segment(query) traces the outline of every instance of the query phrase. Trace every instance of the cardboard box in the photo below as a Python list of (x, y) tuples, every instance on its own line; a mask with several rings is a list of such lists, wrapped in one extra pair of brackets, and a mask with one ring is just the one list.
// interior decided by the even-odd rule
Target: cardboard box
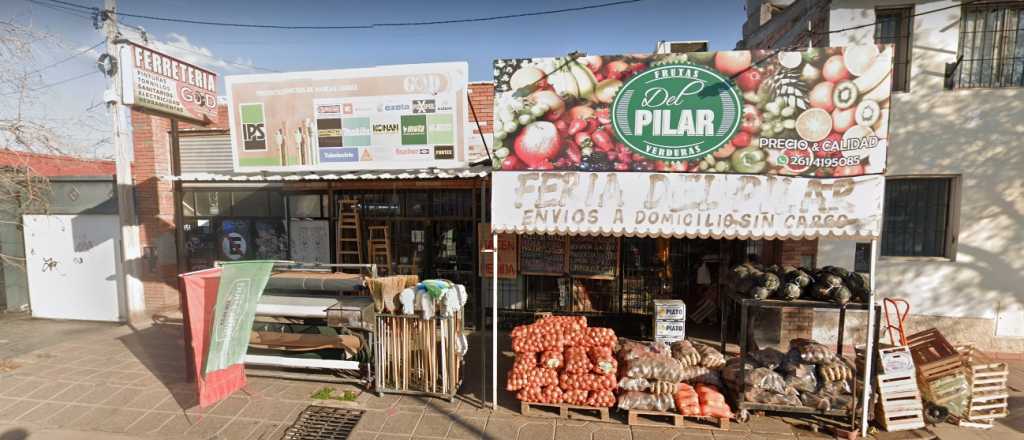
[(655, 320), (686, 320), (686, 305), (682, 300), (662, 299), (653, 300), (653, 314)]
[(654, 325), (654, 339), (659, 342), (670, 343), (685, 339), (685, 320), (657, 320), (656, 318)]

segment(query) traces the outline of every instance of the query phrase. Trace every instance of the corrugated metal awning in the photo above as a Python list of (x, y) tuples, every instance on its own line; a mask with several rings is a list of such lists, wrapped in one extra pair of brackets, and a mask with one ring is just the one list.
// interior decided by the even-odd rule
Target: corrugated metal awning
[(487, 176), (491, 170), (490, 165), (478, 165), (465, 168), (441, 169), (437, 168), (398, 170), (367, 170), (346, 172), (340, 171), (280, 173), (185, 173), (180, 176), (166, 176), (167, 180), (189, 182), (279, 182), (302, 181), (349, 180), (402, 180), (425, 179), (469, 179)]

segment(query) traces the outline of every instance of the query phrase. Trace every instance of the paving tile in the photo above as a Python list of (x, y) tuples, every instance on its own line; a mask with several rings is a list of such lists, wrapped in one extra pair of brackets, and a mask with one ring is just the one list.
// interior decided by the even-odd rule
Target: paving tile
[(251, 438), (250, 434), (262, 423), (256, 420), (240, 419), (236, 419), (232, 421), (220, 432), (219, 439), (230, 440), (247, 440)]
[(117, 408), (114, 412), (107, 417), (97, 428), (102, 431), (120, 433), (125, 432), (127, 428), (143, 417), (146, 413), (146, 411), (122, 408)]
[(174, 416), (175, 414), (159, 412), (147, 412), (132, 424), (125, 429), (126, 434), (141, 435), (154, 432), (158, 429)]
[(369, 410), (364, 412), (360, 420), (354, 429), (356, 431), (379, 432), (387, 421), (389, 415), (384, 411), (377, 411)]
[(411, 435), (420, 419), (423, 415), (422, 412), (399, 412), (389, 415), (384, 425), (381, 427), (380, 432), (384, 433), (395, 434)]
[(159, 388), (157, 389), (149, 389), (140, 391), (132, 398), (123, 404), (124, 407), (134, 409), (149, 410), (154, 408), (166, 399), (170, 397), (170, 393), (165, 389)]
[(7, 408), (13, 405), (19, 401), (18, 399), (2, 397), (0, 397), (0, 414), (3, 414), (3, 411)]
[(233, 417), (239, 414), (249, 403), (250, 399), (242, 397), (229, 397), (216, 405), (210, 413), (212, 415), (228, 417)]
[(122, 407), (126, 406), (126, 403), (132, 400), (140, 394), (140, 390), (135, 388), (118, 388), (114, 393), (108, 396), (108, 398), (100, 402), (100, 405), (109, 406)]
[(490, 438), (510, 438), (515, 439), (522, 427), (531, 422), (530, 419), (522, 418), (518, 419), (489, 419), (483, 436)]
[(632, 433), (632, 440), (663, 440), (672, 438), (675, 433), (675, 428), (666, 428), (644, 427), (632, 426), (630, 429)]
[(196, 419), (194, 424), (189, 430), (185, 432), (185, 436), (189, 438), (202, 439), (213, 438), (231, 422), (232, 418), (208, 415), (203, 417)]
[(156, 434), (162, 437), (176, 437), (181, 436), (193, 426), (195, 420), (181, 413), (172, 415), (171, 419), (157, 429)]
[[(248, 439), (253, 440), (279, 440), (281, 437), (280, 433), (282, 429), (286, 429), (289, 425), (269, 422), (262, 422), (250, 433)], [(237, 422), (240, 419), (236, 419)]]
[(714, 439), (713, 434), (711, 430), (697, 429), (692, 429), (685, 428), (681, 429), (676, 429), (669, 433), (663, 440), (670, 440), (705, 439)]
[(48, 423), (59, 428), (66, 428), (78, 426), (79, 420), (86, 414), (91, 411), (94, 407), (76, 404), (69, 404), (62, 409), (54, 414), (48, 421)]
[(346, 440), (374, 440), (378, 434), (376, 433), (364, 431), (357, 431), (349, 434)]
[(297, 412), (300, 407), (304, 408), (306, 406), (295, 402), (278, 401), (267, 399), (250, 399), (249, 403), (241, 412), (238, 416), (244, 418), (258, 419), (260, 420), (278, 422), (290, 422)]
[(729, 440), (761, 438), (761, 434), (753, 434), (749, 432), (737, 431), (716, 431), (712, 433), (715, 439)]
[(92, 390), (93, 386), (80, 383), (73, 383), (62, 391), (54, 396), (50, 400), (58, 402), (66, 402), (68, 403), (75, 402), (85, 394)]
[(96, 405), (105, 401), (120, 390), (120, 388), (103, 384), (98, 385), (94, 385), (75, 402), (79, 403)]
[(41, 404), (42, 402), (25, 400), (18, 400), (18, 401), (4, 410), (0, 415), (0, 420), (9, 421), (13, 421), (30, 411)]
[(559, 440), (591, 440), (594, 431), (593, 426), (587, 424), (581, 425), (555, 425), (555, 438)]
[(453, 423), (447, 437), (449, 439), (476, 439), (481, 438), (487, 423), (487, 418), (467, 418), (452, 416)]
[(392, 434), (386, 434), (382, 433), (377, 435), (376, 440), (410, 440), (410, 435)]
[[(372, 396), (363, 402), (363, 405), (368, 409), (386, 409), (395, 406), (402, 396), (392, 395), (385, 395), (381, 397)], [(358, 398), (356, 402), (360, 402)]]
[(424, 413), (413, 433), (416, 436), (439, 437), (445, 437), (452, 423), (450, 416), (436, 414)]
[(12, 398), (22, 398), (30, 394), (47, 383), (45, 381), (33, 378), (16, 378), (14, 379), (9, 379), (4, 381), (4, 389), (0, 389), (0, 396)]
[(533, 440), (545, 440), (554, 438), (554, 424), (550, 422), (538, 422), (532, 421), (525, 424), (519, 429), (518, 437), (522, 439)]
[(17, 421), (21, 423), (29, 423), (41, 425), (49, 425), (44, 422), (52, 417), (56, 413), (66, 407), (68, 405), (62, 403), (48, 402), (43, 402), (43, 403), (20, 416)]
[(70, 387), (72, 383), (66, 382), (50, 382), (52, 383), (47, 383), (39, 387), (34, 391), (26, 396), (24, 398), (35, 400), (51, 400), (62, 392)]
[(618, 427), (614, 425), (609, 425), (606, 427), (598, 428), (593, 432), (592, 437), (593, 440), (628, 440), (632, 439), (632, 433), (626, 426)]

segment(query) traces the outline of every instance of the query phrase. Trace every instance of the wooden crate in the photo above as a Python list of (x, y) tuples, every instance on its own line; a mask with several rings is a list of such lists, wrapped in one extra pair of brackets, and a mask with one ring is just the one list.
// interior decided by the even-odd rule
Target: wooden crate
[(684, 416), (680, 414), (672, 412), (637, 410), (627, 410), (627, 424), (631, 426), (645, 426), (686, 428), (696, 428), (720, 430), (729, 430), (730, 423), (730, 419), (726, 418), (695, 416)]
[(564, 404), (552, 404), (520, 401), (521, 405), (520, 409), (523, 416), (531, 416), (534, 411), (557, 416), (564, 419), (570, 419), (591, 421), (610, 422), (609, 408), (605, 407), (595, 407)]
[(933, 328), (906, 337), (919, 376), (926, 382), (949, 375), (963, 371), (963, 361), (961, 355), (944, 337), (937, 329)]
[(919, 374), (918, 381), (922, 396), (927, 401), (943, 406), (947, 407), (952, 417), (962, 417), (966, 413), (970, 395), (966, 375), (962, 372), (951, 375), (948, 375), (940, 378), (927, 381), (923, 381)]
[(887, 374), (877, 376), (878, 396), (876, 411), (877, 419), (884, 430), (890, 432), (924, 428), (923, 407), (916, 377), (912, 371), (910, 372)]
[(990, 429), (992, 420), (1008, 416), (1008, 400), (1009, 396), (1007, 386), (1009, 371), (1007, 364), (994, 361), (972, 346), (958, 347), (963, 356), (970, 395), (967, 408), (962, 418), (965, 426), (983, 429)]

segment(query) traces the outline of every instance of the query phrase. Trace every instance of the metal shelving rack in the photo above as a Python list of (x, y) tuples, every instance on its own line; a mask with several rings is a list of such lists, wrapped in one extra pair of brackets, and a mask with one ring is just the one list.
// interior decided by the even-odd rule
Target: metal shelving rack
[[(853, 402), (850, 408), (822, 410), (801, 406), (767, 404), (745, 401), (747, 351), (750, 329), (749, 321), (750, 309), (775, 308), (797, 308), (819, 310), (839, 310), (836, 346), (837, 355), (842, 355), (847, 310), (869, 311), (869, 305), (865, 303), (850, 303), (842, 305), (831, 302), (811, 300), (795, 300), (791, 301), (770, 299), (764, 300), (743, 297), (736, 293), (720, 296), (720, 328), (721, 352), (726, 353), (727, 319), (727, 305), (734, 302), (739, 308), (740, 321), (739, 336), (739, 353), (742, 364), (740, 370), (740, 390), (735, 396), (736, 406), (742, 420), (748, 417), (750, 412), (766, 412), (794, 416), (820, 416), (841, 419), (848, 419), (850, 430), (856, 430), (856, 408), (858, 404), (858, 380), (853, 381)], [(880, 307), (876, 303), (874, 317), (874, 328), (878, 329), (880, 318)], [(878, 343), (877, 331), (872, 337), (875, 347)]]

